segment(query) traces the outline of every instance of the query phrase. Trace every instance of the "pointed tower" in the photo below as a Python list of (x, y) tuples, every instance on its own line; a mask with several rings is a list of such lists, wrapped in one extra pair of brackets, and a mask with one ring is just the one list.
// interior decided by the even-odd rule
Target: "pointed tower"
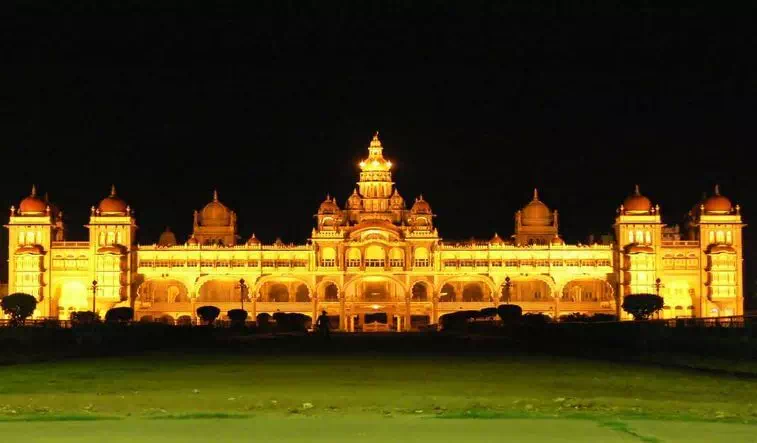
[(391, 171), (392, 163), (383, 157), (383, 147), (376, 132), (368, 148), (369, 152), (368, 158), (360, 162), (361, 173), (360, 174), (360, 180), (358, 183), (359, 193), (362, 198), (362, 204), (364, 213), (362, 218), (380, 218), (384, 219), (391, 216), (387, 214), (390, 209), (390, 198), (392, 194), (393, 184)]

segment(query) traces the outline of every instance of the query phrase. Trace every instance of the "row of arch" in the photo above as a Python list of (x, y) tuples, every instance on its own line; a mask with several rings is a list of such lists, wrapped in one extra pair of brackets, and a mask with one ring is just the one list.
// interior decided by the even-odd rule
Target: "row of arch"
[[(308, 303), (313, 301), (314, 291), (321, 302), (338, 302), (343, 294), (351, 301), (378, 302), (401, 301), (405, 299), (404, 285), (392, 278), (364, 279), (347, 285), (341, 290), (335, 281), (323, 281), (313, 291), (306, 283), (294, 280), (282, 281), (272, 280), (242, 291), (237, 281), (229, 279), (209, 279), (199, 287), (195, 302), (227, 302), (252, 301), (251, 293), (257, 294), (256, 301), (278, 303)], [(525, 279), (512, 281), (509, 286), (492, 287), (488, 282), (480, 280), (452, 279), (443, 284), (437, 294), (439, 302), (462, 302), (517, 301), (527, 302), (554, 301), (553, 287), (541, 279)], [(188, 288), (179, 280), (165, 279), (154, 279), (143, 282), (138, 291), (138, 300), (151, 303), (182, 303), (191, 301)], [(596, 279), (572, 280), (562, 288), (559, 300), (569, 302), (601, 302), (614, 300), (612, 290), (606, 281)], [(433, 287), (429, 282), (421, 280), (413, 283), (410, 290), (410, 302), (431, 302), (434, 296)]]

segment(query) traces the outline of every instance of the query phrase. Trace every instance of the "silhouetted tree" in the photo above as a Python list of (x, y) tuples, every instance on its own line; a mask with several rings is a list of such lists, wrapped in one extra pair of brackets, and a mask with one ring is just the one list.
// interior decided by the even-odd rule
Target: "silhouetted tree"
[(627, 312), (633, 316), (635, 320), (645, 320), (651, 317), (655, 313), (659, 311), (663, 308), (664, 302), (663, 298), (655, 294), (645, 293), (639, 294), (632, 294), (624, 297), (622, 306), (623, 310)]
[(105, 322), (114, 322), (123, 323), (128, 322), (132, 320), (134, 316), (134, 310), (130, 307), (119, 307), (115, 308), (112, 308), (107, 311), (105, 317)]
[(504, 304), (497, 307), (497, 313), (504, 323), (513, 323), (518, 321), (522, 315), (522, 309), (519, 305)]
[(248, 316), (247, 311), (242, 309), (232, 309), (227, 312), (227, 315), (231, 321), (232, 325), (237, 326), (243, 326)]
[(100, 320), (99, 316), (97, 313), (90, 311), (77, 311), (71, 313), (70, 319), (73, 325), (80, 325), (91, 324), (96, 322)]
[(4, 313), (10, 316), (12, 324), (23, 324), (26, 318), (30, 316), (36, 308), (37, 301), (34, 296), (24, 293), (13, 293), (0, 299), (0, 305)]
[(200, 306), (196, 311), (198, 316), (208, 325), (212, 325), (215, 320), (217, 319), (220, 314), (220, 308), (213, 306)]

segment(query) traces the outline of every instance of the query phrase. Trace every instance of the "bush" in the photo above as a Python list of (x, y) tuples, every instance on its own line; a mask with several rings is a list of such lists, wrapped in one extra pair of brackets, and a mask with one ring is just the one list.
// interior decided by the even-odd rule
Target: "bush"
[(618, 321), (618, 319), (616, 315), (610, 314), (599, 313), (592, 315), (589, 319), (589, 321), (596, 322), (607, 322)]
[(622, 306), (623, 310), (627, 312), (633, 316), (635, 320), (645, 320), (651, 317), (655, 313), (659, 311), (663, 308), (664, 302), (663, 298), (655, 294), (644, 293), (640, 294), (632, 294), (624, 297)]
[(275, 312), (273, 318), (276, 322), (276, 329), (280, 332), (305, 332), (307, 329), (307, 322), (309, 317), (300, 313), (291, 313)]
[(548, 316), (544, 314), (538, 313), (529, 313), (522, 316), (520, 320), (523, 324), (533, 326), (541, 326), (546, 324), (551, 323), (552, 319)]
[(217, 319), (220, 314), (220, 308), (213, 306), (200, 306), (196, 311), (198, 316), (208, 325), (212, 325), (215, 320)]
[(270, 322), (271, 318), (270, 314), (266, 313), (261, 313), (256, 316), (256, 324), (258, 331), (263, 332), (269, 332), (271, 328)]
[(522, 308), (517, 305), (508, 304), (504, 304), (497, 307), (497, 313), (504, 323), (513, 323), (518, 321), (522, 315)]
[(477, 318), (482, 315), (480, 311), (468, 310), (464, 311), (459, 311), (442, 315), (439, 319), (439, 323), (441, 324), (443, 330), (448, 330), (463, 331), (467, 330), (469, 320)]
[(239, 325), (243, 326), (248, 316), (247, 311), (242, 309), (232, 309), (227, 312), (227, 315), (233, 325)]
[(128, 322), (132, 320), (134, 316), (134, 310), (130, 307), (116, 307), (118, 308), (113, 308), (107, 311), (105, 317), (105, 322), (113, 322), (124, 323)]
[(587, 314), (576, 312), (573, 313), (559, 316), (559, 322), (585, 322), (589, 321), (589, 317)]
[(70, 318), (73, 325), (86, 325), (95, 323), (100, 321), (99, 314), (91, 311), (77, 311), (72, 313)]
[(498, 309), (493, 307), (489, 308), (484, 308), (480, 310), (481, 317), (489, 318), (493, 318), (498, 316)]
[(36, 308), (37, 300), (31, 295), (23, 293), (13, 293), (0, 299), (0, 305), (4, 313), (10, 316), (12, 324), (23, 324), (26, 318), (32, 315)]

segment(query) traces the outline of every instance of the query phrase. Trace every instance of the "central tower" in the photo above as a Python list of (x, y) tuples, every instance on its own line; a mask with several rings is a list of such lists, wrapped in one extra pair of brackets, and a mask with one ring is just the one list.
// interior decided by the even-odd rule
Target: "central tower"
[(362, 198), (363, 211), (371, 213), (387, 213), (390, 209), (390, 200), (394, 183), (392, 180), (391, 171), (392, 163), (383, 157), (383, 148), (376, 132), (369, 146), (369, 154), (368, 158), (360, 162), (360, 181), (357, 182), (359, 189), (359, 193)]

